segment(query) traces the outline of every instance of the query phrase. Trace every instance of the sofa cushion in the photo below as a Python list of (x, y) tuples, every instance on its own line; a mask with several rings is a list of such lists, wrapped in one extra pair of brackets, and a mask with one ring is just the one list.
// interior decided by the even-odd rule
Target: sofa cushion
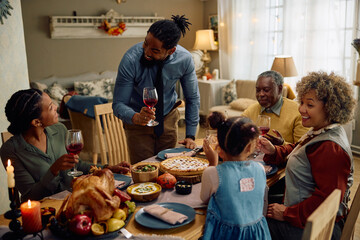
[(62, 100), (63, 96), (68, 92), (64, 87), (56, 82), (55, 81), (52, 85), (45, 89), (44, 88), (44, 92), (45, 92), (49, 95), (51, 99), (55, 100), (58, 104), (59, 105)]
[(236, 86), (237, 96), (240, 98), (247, 98), (256, 100), (256, 81), (250, 80), (237, 80), (236, 82)]
[(226, 105), (227, 105), (233, 101), (233, 100), (237, 99), (236, 86), (235, 80), (232, 80), (231, 82), (226, 85), (222, 88), (223, 104)]
[(105, 78), (103, 79), (85, 82), (75, 82), (74, 84), (74, 88), (76, 92), (80, 95), (93, 96), (97, 96), (102, 97), (108, 99), (112, 99), (113, 97), (113, 91), (112, 91), (114, 83), (114, 79), (112, 78)]
[(243, 111), (249, 107), (251, 105), (257, 102), (256, 100), (247, 98), (239, 98), (233, 101), (229, 104), (231, 108), (239, 111)]

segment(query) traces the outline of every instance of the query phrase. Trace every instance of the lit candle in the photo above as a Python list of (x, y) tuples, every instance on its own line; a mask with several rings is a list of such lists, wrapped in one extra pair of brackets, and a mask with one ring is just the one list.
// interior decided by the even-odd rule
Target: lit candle
[(23, 231), (27, 233), (32, 233), (39, 232), (42, 228), (41, 216), (40, 209), (40, 202), (36, 201), (32, 201), (28, 200), (28, 202), (22, 203), (20, 207), (22, 216), (22, 221)]
[(14, 168), (11, 164), (10, 158), (8, 161), (8, 165), (6, 169), (7, 170), (7, 174), (8, 188), (14, 188), (15, 186), (14, 172)]

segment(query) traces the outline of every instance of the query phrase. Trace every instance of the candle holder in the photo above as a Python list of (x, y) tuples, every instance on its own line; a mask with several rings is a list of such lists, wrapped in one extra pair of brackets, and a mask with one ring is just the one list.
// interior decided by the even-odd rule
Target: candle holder
[[(18, 218), (21, 216), (21, 212), (16, 203), (17, 189), (15, 188), (8, 188), (9, 195), (10, 205), (11, 210), (7, 211), (4, 216), (7, 219), (11, 219), (9, 226), (10, 231), (4, 234), (2, 237), (3, 240), (23, 239), (29, 233), (25, 233), (22, 228), (20, 221), (16, 218)], [(41, 230), (41, 231), (35, 233), (31, 233), (35, 238), (36, 234), (40, 239), (44, 240), (43, 236), (42, 231), (46, 226), (45, 224)]]

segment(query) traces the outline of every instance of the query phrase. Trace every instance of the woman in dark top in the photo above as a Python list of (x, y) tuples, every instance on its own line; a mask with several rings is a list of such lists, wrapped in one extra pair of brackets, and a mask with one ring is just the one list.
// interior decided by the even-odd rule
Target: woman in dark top
[[(78, 155), (67, 154), (65, 146), (65, 138), (67, 130), (65, 126), (58, 122), (58, 117), (57, 108), (47, 94), (36, 89), (30, 89), (26, 90), (21, 90), (13, 94), (7, 103), (5, 109), (5, 113), (10, 124), (8, 131), (15, 135), (3, 144), (0, 150), (0, 155), (5, 167), (9, 158), (14, 166), (15, 179), (15, 183), (22, 196), (23, 201), (28, 199), (37, 200), (70, 188), (72, 179), (74, 179), (66, 174), (76, 164), (78, 169), (84, 172), (85, 174), (89, 172), (91, 164), (80, 160)], [(114, 172), (128, 173), (130, 165), (124, 162), (114, 166), (107, 167)]]

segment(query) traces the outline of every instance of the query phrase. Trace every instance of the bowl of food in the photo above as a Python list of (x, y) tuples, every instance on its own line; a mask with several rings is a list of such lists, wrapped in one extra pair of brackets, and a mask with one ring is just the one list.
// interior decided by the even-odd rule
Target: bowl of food
[(132, 166), (131, 173), (134, 184), (135, 183), (154, 182), (156, 182), (158, 175), (159, 172), (158, 165), (154, 163), (138, 163)]
[(179, 194), (186, 195), (191, 193), (192, 189), (192, 183), (185, 181), (178, 181), (175, 185), (176, 192)]
[(137, 183), (128, 187), (126, 192), (130, 195), (133, 200), (141, 202), (147, 202), (155, 200), (160, 194), (162, 189), (160, 185), (156, 183), (150, 182), (147, 182), (143, 183)]

